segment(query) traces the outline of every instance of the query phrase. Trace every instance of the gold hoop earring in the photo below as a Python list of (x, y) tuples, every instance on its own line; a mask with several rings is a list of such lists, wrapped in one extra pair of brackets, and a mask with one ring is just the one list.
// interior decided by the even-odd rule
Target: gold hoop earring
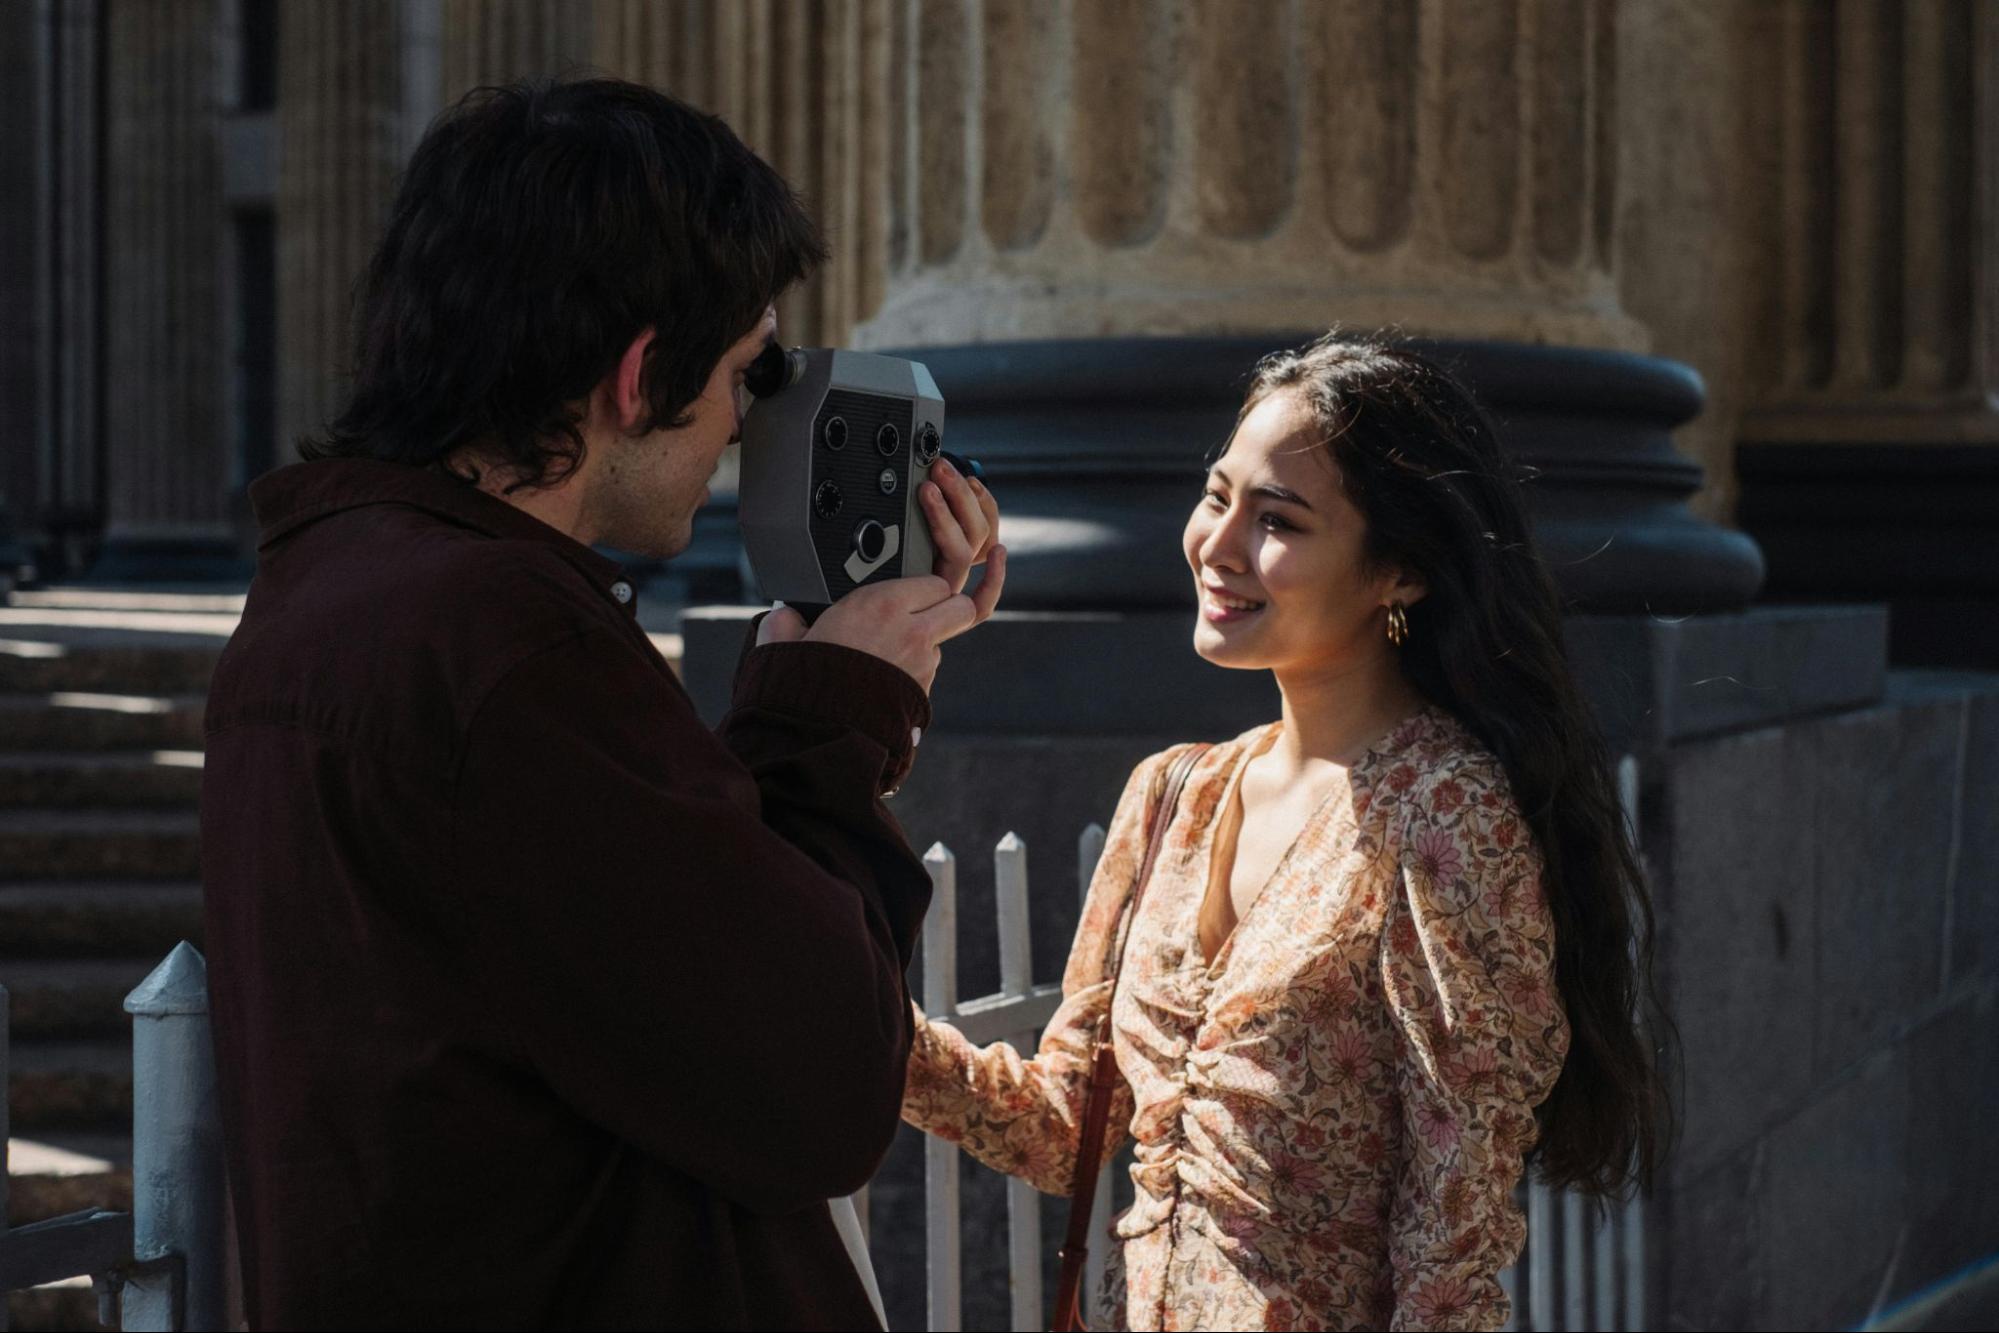
[(1391, 602), (1388, 608), (1387, 627), (1387, 636), (1391, 644), (1399, 648), (1405, 643), (1408, 635), (1408, 627), (1405, 607), (1401, 601)]

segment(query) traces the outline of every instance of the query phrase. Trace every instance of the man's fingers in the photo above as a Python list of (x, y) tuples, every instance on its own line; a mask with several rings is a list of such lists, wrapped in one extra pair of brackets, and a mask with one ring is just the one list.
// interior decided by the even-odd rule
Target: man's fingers
[(756, 646), (762, 646), (769, 643), (793, 642), (804, 637), (807, 627), (800, 613), (793, 609), (779, 604), (763, 619), (758, 628)]
[(982, 553), (989, 543), (994, 526), (972, 487), (972, 479), (965, 478), (945, 463), (941, 469), (933, 469), (933, 474), (941, 473), (940, 490), (948, 503), (967, 544), (969, 557), (975, 558)]
[(926, 485), (920, 493), (935, 551), (933, 571), (948, 582), (954, 592), (962, 589), (972, 567), (975, 548), (939, 488), (933, 485)]
[(986, 567), (979, 586), (972, 596), (976, 612), (976, 623), (982, 623), (992, 615), (999, 601), (1005, 580), (1007, 551), (1003, 545), (993, 545), (989, 553)]
[(933, 644), (939, 644), (964, 632), (978, 623), (977, 609), (972, 598), (964, 593), (957, 593), (914, 616), (914, 629)]
[(978, 505), (987, 522), (987, 534), (985, 540), (985, 549), (975, 553), (973, 563), (976, 565), (988, 557), (993, 547), (997, 545), (999, 537), (999, 510), (997, 502), (986, 487), (976, 478), (972, 478), (970, 484), (976, 496)]

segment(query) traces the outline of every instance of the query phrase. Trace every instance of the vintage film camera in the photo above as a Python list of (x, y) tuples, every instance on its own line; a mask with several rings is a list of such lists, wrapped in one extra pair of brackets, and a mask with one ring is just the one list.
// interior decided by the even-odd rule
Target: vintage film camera
[[(745, 384), (755, 400), (743, 419), (739, 516), (745, 547), (764, 597), (785, 602), (810, 615), (864, 583), (932, 572), (933, 545), (916, 490), (943, 451), (944, 401), (927, 368), (917, 361), (837, 349), (785, 349), (773, 344), (752, 365)], [(978, 475), (977, 465), (952, 455), (950, 461), (968, 476)]]

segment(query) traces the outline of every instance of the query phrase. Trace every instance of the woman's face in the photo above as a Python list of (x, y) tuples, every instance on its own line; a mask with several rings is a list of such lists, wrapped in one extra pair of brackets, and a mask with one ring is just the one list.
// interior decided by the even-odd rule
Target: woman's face
[(1243, 419), (1223, 457), (1209, 471), (1204, 494), (1187, 523), (1182, 545), (1198, 586), (1199, 610), (1193, 645), (1202, 657), (1226, 667), (1283, 670), (1335, 669), (1385, 651), (1385, 606), (1392, 597), (1411, 604), (1421, 593), (1399, 587), (1394, 574), (1369, 573), (1362, 558), (1365, 525), (1360, 511), (1344, 496), (1336, 467), (1312, 417), (1295, 393), (1280, 391), (1264, 398)]

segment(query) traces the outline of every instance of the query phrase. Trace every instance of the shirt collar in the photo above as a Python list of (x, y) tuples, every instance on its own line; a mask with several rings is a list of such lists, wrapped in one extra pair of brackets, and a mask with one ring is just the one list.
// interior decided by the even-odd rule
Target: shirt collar
[[(520, 509), (440, 471), (424, 467), (363, 458), (334, 458), (288, 465), (264, 475), (249, 485), (249, 496), (260, 528), (259, 549), (264, 551), (309, 522), (346, 510), (378, 504), (394, 504), (417, 508), (451, 523), (497, 538), (544, 543), (585, 574), (592, 584), (635, 616), (636, 601), (621, 565)], [(622, 583), (627, 594), (620, 599), (614, 589)]]

